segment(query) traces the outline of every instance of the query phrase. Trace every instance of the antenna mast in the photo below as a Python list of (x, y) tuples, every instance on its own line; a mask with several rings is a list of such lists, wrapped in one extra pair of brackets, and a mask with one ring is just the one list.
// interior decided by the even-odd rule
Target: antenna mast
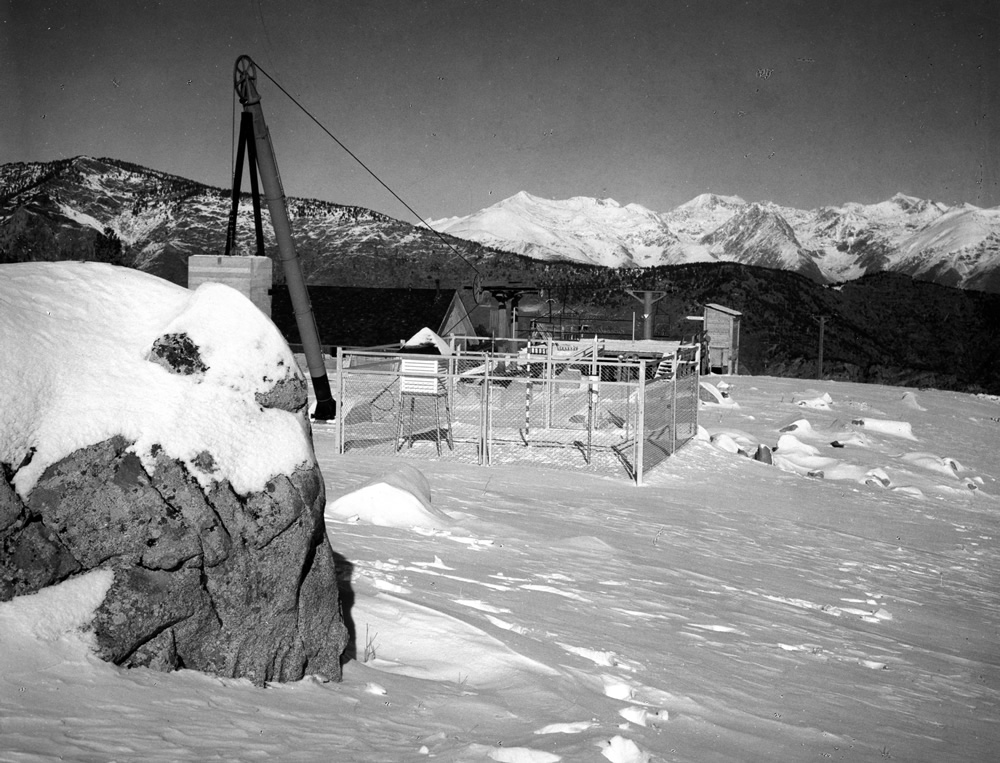
[(317, 403), (313, 418), (320, 420), (333, 419), (336, 415), (336, 404), (333, 398), (319, 339), (319, 335), (299, 259), (294, 248), (284, 195), (271, 142), (256, 87), (256, 67), (250, 56), (242, 55), (236, 61), (234, 72), (234, 86), (245, 113), (249, 113), (252, 119), (257, 166), (278, 248), (309, 370)]

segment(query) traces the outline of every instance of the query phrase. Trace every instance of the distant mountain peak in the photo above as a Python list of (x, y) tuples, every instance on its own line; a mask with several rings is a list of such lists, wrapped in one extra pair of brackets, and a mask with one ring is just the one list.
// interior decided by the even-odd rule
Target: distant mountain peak
[(684, 204), (681, 205), (680, 209), (715, 209), (719, 207), (723, 207), (732, 208), (746, 205), (747, 202), (739, 196), (724, 196), (711, 193), (705, 193), (697, 196)]

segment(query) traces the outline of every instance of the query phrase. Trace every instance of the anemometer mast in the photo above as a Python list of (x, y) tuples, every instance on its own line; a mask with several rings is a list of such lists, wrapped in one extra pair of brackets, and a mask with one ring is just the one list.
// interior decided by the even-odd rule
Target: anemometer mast
[[(257, 192), (254, 163), (259, 174), (279, 251), (281, 261), (317, 402), (313, 417), (318, 420), (329, 420), (336, 416), (336, 404), (333, 399), (319, 340), (319, 335), (302, 271), (293, 243), (284, 195), (271, 142), (256, 87), (257, 68), (249, 56), (241, 55), (235, 63), (234, 82), (236, 93), (243, 107), (237, 176), (234, 180), (234, 208), (237, 203), (244, 145), (244, 125), (252, 121), (253, 142), (250, 146), (250, 171), (253, 190)], [(258, 247), (262, 245), (258, 212)]]

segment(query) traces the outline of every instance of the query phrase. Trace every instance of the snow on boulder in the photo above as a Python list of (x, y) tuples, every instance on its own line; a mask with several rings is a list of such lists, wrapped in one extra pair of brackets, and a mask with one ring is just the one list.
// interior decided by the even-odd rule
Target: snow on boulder
[(784, 455), (795, 454), (806, 456), (814, 456), (819, 454), (819, 450), (814, 446), (804, 443), (792, 434), (782, 434), (779, 438), (776, 449)]
[(716, 448), (731, 453), (736, 454), (741, 452), (741, 448), (732, 436), (727, 433), (717, 433), (710, 436), (710, 441)]
[(312, 450), (304, 379), (279, 331), (243, 295), (221, 284), (206, 284), (193, 292), (140, 272), (98, 263), (61, 262), (0, 265), (0, 548), (0, 601), (34, 592), (94, 569), (110, 570), (115, 577), (91, 624), (100, 656), (116, 664), (170, 670), (181, 666), (255, 681), (296, 680), (308, 672), (338, 678), (347, 635), (340, 612), (333, 556), (323, 529), (324, 484)]
[(916, 440), (910, 422), (890, 420), (869, 418), (862, 419), (853, 419), (852, 424), (870, 431), (911, 440)]
[(955, 459), (948, 457), (940, 457), (933, 453), (914, 452), (901, 455), (902, 460), (930, 471), (952, 478), (957, 479), (960, 472), (965, 471), (964, 467)]
[(366, 522), (374, 525), (407, 529), (414, 527), (433, 529), (445, 529), (453, 524), (450, 518), (443, 512), (432, 507), (430, 486), (423, 473), (411, 465), (404, 464), (374, 478), (359, 489), (327, 504), (326, 518)]
[(728, 396), (728, 392), (724, 393), (717, 387), (708, 381), (701, 380), (699, 399), (702, 406), (718, 406), (732, 408), (738, 408), (739, 406), (737, 402)]
[(451, 350), (447, 342), (432, 330), (430, 328), (424, 327), (404, 343), (401, 348), (401, 352), (414, 353), (434, 354), (446, 356), (451, 354)]
[(783, 470), (805, 475), (825, 477), (825, 471), (838, 466), (841, 462), (836, 459), (821, 456), (819, 451), (816, 447), (803, 442), (793, 435), (785, 433), (781, 435), (775, 448), (771, 455), (773, 464)]
[(830, 410), (833, 401), (831, 397), (827, 392), (817, 397), (799, 401), (796, 404), (801, 407), (823, 410)]
[(799, 418), (790, 423), (779, 428), (778, 431), (784, 433), (795, 432), (798, 437), (804, 436), (809, 437), (815, 436), (815, 432), (811, 423), (806, 419)]

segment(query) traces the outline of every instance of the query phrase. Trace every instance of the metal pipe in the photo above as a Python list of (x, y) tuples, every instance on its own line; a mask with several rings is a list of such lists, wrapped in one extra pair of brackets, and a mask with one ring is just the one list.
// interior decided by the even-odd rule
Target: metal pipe
[(259, 173), (269, 211), (282, 265), (317, 402), (313, 417), (321, 421), (335, 418), (336, 410), (319, 340), (319, 335), (300, 263), (293, 244), (285, 199), (269, 134), (256, 88), (256, 68), (249, 56), (242, 55), (237, 59), (235, 67), (235, 88), (244, 110), (252, 115)]

